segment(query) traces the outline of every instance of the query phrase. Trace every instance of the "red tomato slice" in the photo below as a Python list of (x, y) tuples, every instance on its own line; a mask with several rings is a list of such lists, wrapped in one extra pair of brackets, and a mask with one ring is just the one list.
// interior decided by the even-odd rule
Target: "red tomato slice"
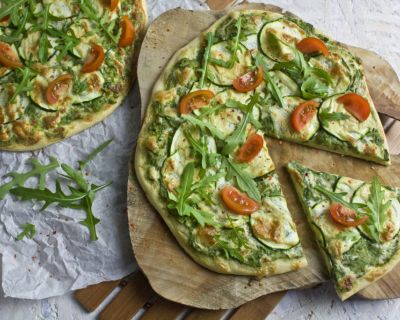
[(126, 47), (132, 44), (134, 40), (135, 36), (135, 31), (134, 26), (132, 22), (129, 18), (128, 16), (123, 16), (121, 22), (122, 33), (119, 42), (119, 47)]
[(0, 64), (4, 66), (5, 67), (13, 69), (18, 68), (23, 66), (18, 56), (11, 46), (8, 44), (4, 42), (0, 42)]
[(366, 215), (358, 219), (356, 219), (357, 213), (353, 210), (342, 205), (343, 204), (336, 203), (332, 203), (330, 207), (330, 213), (333, 220), (338, 223), (345, 226), (350, 227), (354, 227), (360, 225), (364, 223), (368, 220), (368, 216)]
[(233, 81), (233, 86), (237, 91), (242, 92), (247, 92), (251, 91), (255, 89), (260, 85), (263, 80), (263, 69), (261, 65), (258, 68), (257, 73), (254, 71), (249, 72), (237, 78)]
[(300, 132), (313, 117), (316, 114), (319, 103), (313, 100), (309, 100), (302, 103), (295, 109), (291, 115), (291, 122), (292, 126), (295, 131)]
[(260, 206), (257, 202), (250, 198), (244, 193), (241, 192), (235, 188), (231, 186), (225, 186), (221, 191), (221, 197), (226, 207), (231, 211), (237, 214), (242, 215), (249, 215), (254, 212), (258, 210)]
[(73, 80), (73, 76), (69, 74), (65, 74), (60, 76), (51, 82), (49, 84), (47, 88), (46, 89), (46, 99), (48, 103), (48, 104), (52, 105), (58, 102), (59, 98), (66, 92), (67, 88), (68, 90), (69, 82)]
[(109, 7), (112, 12), (118, 5), (119, 1), (119, 0), (110, 0), (110, 7)]
[(238, 151), (237, 157), (236, 158), (238, 162), (242, 163), (249, 162), (256, 157), (262, 148), (264, 143), (263, 137), (260, 135), (256, 133), (252, 133)]
[(1, 22), (5, 22), (9, 21), (10, 17), (11, 16), (7, 16), (3, 17), (0, 21)]
[(181, 100), (179, 106), (179, 110), (180, 114), (187, 114), (191, 112), (195, 109), (198, 109), (204, 106), (209, 104), (210, 101), (215, 95), (212, 91), (208, 90), (199, 90), (190, 93), (184, 96)]
[(89, 73), (95, 71), (97, 71), (101, 66), (105, 58), (105, 56), (104, 49), (100, 46), (96, 44), (93, 44), (90, 52), (82, 68), (82, 72), (85, 73)]
[(312, 37), (308, 37), (303, 39), (299, 42), (296, 45), (297, 49), (303, 53), (309, 54), (317, 52), (318, 52), (322, 53), (326, 58), (329, 54), (329, 51), (324, 42), (321, 40), (317, 38)]
[(338, 100), (336, 101), (345, 105), (344, 106), (349, 113), (350, 113), (361, 122), (365, 121), (369, 116), (371, 111), (370, 106), (368, 100), (357, 94), (353, 93), (348, 93), (336, 99)]

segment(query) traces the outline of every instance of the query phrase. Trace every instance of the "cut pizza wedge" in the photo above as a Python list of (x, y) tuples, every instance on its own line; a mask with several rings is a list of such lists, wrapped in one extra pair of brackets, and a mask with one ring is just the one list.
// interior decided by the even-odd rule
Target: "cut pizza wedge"
[(343, 301), (386, 274), (400, 261), (400, 189), (383, 186), (375, 176), (371, 183), (323, 172), (315, 171), (292, 161), (287, 167), (300, 200), (332, 278), (337, 292)]

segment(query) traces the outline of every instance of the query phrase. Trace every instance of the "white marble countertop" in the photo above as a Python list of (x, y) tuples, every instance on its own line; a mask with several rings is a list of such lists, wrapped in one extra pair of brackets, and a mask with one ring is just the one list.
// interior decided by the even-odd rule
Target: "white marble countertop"
[[(395, 0), (271, 0), (266, 2), (278, 5), (298, 15), (338, 41), (372, 50), (383, 56), (392, 64), (398, 75), (400, 75), (400, 0)], [(399, 319), (400, 309), (400, 299), (377, 301), (370, 301), (354, 298), (342, 303), (337, 297), (331, 284), (327, 283), (312, 289), (289, 292), (275, 309), (268, 319), (395, 319)], [(95, 319), (102, 306), (96, 312), (88, 314), (77, 304), (70, 293), (63, 296), (41, 300), (19, 300), (0, 297), (0, 319), (24, 320), (29, 319), (57, 319), (68, 320)], [(178, 1), (156, 0), (147, 0), (151, 18), (159, 14), (160, 8), (164, 10), (175, 7), (178, 2), (182, 7), (192, 8), (199, 7), (200, 0), (182, 0)]]

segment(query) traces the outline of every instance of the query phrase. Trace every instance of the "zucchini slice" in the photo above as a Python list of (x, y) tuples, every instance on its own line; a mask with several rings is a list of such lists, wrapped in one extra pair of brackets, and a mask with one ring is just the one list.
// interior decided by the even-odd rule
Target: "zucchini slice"
[(322, 201), (313, 207), (311, 211), (311, 218), (314, 225), (318, 227), (323, 236), (324, 240), (326, 244), (326, 247), (330, 254), (337, 257), (348, 251), (353, 245), (361, 239), (361, 235), (356, 228), (343, 228), (341, 227), (331, 219), (329, 211), (330, 203), (329, 201)]
[(354, 179), (347, 177), (340, 177), (337, 182), (335, 188), (334, 192), (337, 193), (346, 193), (343, 198), (347, 201), (351, 201), (355, 192), (363, 183), (362, 181)]
[(351, 70), (349, 66), (346, 62), (344, 58), (342, 57), (343, 53), (330, 52), (330, 56), (326, 57), (322, 55), (310, 58), (309, 63), (312, 67), (316, 67), (325, 71), (331, 76), (332, 82), (331, 88), (333, 89), (333, 93), (336, 94), (346, 92), (351, 84), (353, 79), (353, 75), (355, 72), (355, 70)]
[[(22, 39), (20, 46), (18, 50), (20, 56), (25, 60), (29, 60), (34, 62), (39, 61), (39, 43), (41, 36), (40, 31), (36, 31), (32, 32), (29, 32), (24, 39)], [(49, 58), (55, 53), (56, 39), (48, 36), (49, 46), (47, 52)]]
[(300, 41), (307, 36), (306, 32), (296, 24), (290, 20), (280, 19), (275, 21), (265, 24), (259, 33), (258, 39), (259, 41), (259, 45), (263, 53), (269, 58), (275, 61), (290, 61), (294, 59), (294, 50), (296, 43)]
[[(207, 75), (208, 79), (213, 83), (220, 86), (231, 86), (233, 81), (234, 80), (244, 74), (247, 73), (252, 65), (252, 57), (251, 52), (244, 47), (240, 45), (238, 51), (236, 52), (237, 56), (237, 60), (236, 61), (231, 68), (227, 68), (223, 67), (211, 62), (208, 64)], [(212, 46), (210, 56), (215, 59), (221, 60), (227, 62), (231, 59), (232, 55), (231, 51), (229, 49), (230, 45), (230, 41), (222, 41)]]
[(270, 107), (266, 110), (261, 111), (268, 114), (272, 120), (272, 128), (266, 127), (267, 134), (271, 135), (277, 138), (284, 138), (289, 140), (302, 141), (307, 141), (313, 137), (320, 127), (318, 119), (317, 114), (311, 119), (301, 132), (298, 132), (293, 129), (290, 121), (292, 112), (294, 111), (299, 104), (306, 101), (299, 97), (290, 96), (283, 99), (285, 103), (284, 108), (282, 108), (276, 104)]
[[(341, 95), (336, 95), (329, 98), (323, 102), (319, 109), (318, 115), (321, 121), (321, 124), (324, 129), (331, 134), (341, 140), (349, 142), (351, 145), (355, 146), (358, 140), (360, 140), (370, 129), (376, 127), (375, 122), (372, 113), (366, 121), (361, 122), (353, 116), (345, 109), (344, 105), (337, 102), (337, 98)], [(341, 120), (328, 120), (324, 119), (324, 114), (335, 114), (340, 113), (345, 115), (349, 118)]]
[(263, 244), (273, 249), (287, 250), (295, 246), (300, 242), (293, 222), (287, 219), (282, 219), (282, 212), (267, 212), (257, 211), (250, 216), (250, 223), (252, 232), (257, 239)]
[[(184, 130), (188, 130), (196, 140), (200, 138), (200, 134), (195, 130), (188, 125), (183, 124), (177, 129), (172, 139), (170, 149), (170, 156), (178, 152), (185, 156), (190, 156), (190, 150), (191, 146), (185, 135)], [(206, 136), (207, 146), (209, 153), (216, 153), (217, 149), (215, 141), (211, 136)]]
[[(391, 205), (388, 209), (382, 216), (386, 217), (386, 220), (383, 224), (382, 233), (381, 231), (380, 238), (381, 242), (387, 242), (393, 239), (398, 233), (400, 229), (400, 203), (395, 192), (383, 187), (384, 191), (384, 198), (383, 203), (390, 201)], [(371, 184), (369, 183), (365, 183), (356, 191), (352, 200), (353, 203), (361, 203), (365, 204), (368, 202), (371, 195), (371, 190), (370, 192)], [(368, 224), (365, 223), (357, 228), (367, 237), (372, 240), (370, 231), (368, 228)]]
[(103, 86), (105, 81), (100, 71), (97, 71), (89, 73), (80, 73), (79, 71), (80, 67), (79, 67), (74, 71), (78, 78), (77, 81), (84, 83), (84, 90), (78, 94), (73, 94), (73, 104), (77, 104), (93, 100), (103, 95)]

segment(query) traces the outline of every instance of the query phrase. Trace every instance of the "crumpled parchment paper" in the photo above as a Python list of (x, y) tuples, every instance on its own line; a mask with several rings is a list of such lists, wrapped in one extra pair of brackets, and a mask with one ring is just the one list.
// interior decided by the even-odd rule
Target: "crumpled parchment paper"
[[(79, 134), (40, 151), (20, 153), (0, 152), (0, 177), (11, 171), (24, 172), (30, 168), (28, 160), (32, 156), (47, 164), (50, 155), (56, 157), (59, 161), (76, 167), (77, 161), (83, 159), (97, 146), (106, 140), (114, 138), (113, 143), (90, 163), (85, 170), (89, 180), (95, 183), (113, 181), (112, 185), (97, 194), (93, 207), (94, 214), (102, 221), (97, 226), (98, 241), (90, 241), (88, 229), (79, 223), (86, 216), (85, 212), (63, 208), (52, 204), (45, 211), (40, 211), (41, 204), (30, 201), (20, 201), (10, 194), (0, 201), (0, 252), (2, 289), (5, 296), (30, 299), (40, 299), (58, 295), (104, 281), (119, 279), (131, 273), (137, 268), (133, 256), (128, 231), (126, 205), (126, 188), (128, 172), (128, 164), (140, 126), (140, 100), (136, 85), (123, 103), (112, 115), (99, 124)], [(201, 0), (170, 1), (148, 0), (148, 8), (150, 22), (164, 11), (180, 6), (189, 9), (204, 10), (208, 8)], [(33, 223), (36, 227), (37, 233), (32, 240), (25, 238), (19, 242), (14, 239), (22, 230), (21, 226), (26, 223)], [(47, 186), (54, 191), (54, 173), (53, 179), (49, 179)], [(27, 185), (34, 186), (36, 182), (33, 178)], [(9, 181), (3, 177), (0, 184)]]

